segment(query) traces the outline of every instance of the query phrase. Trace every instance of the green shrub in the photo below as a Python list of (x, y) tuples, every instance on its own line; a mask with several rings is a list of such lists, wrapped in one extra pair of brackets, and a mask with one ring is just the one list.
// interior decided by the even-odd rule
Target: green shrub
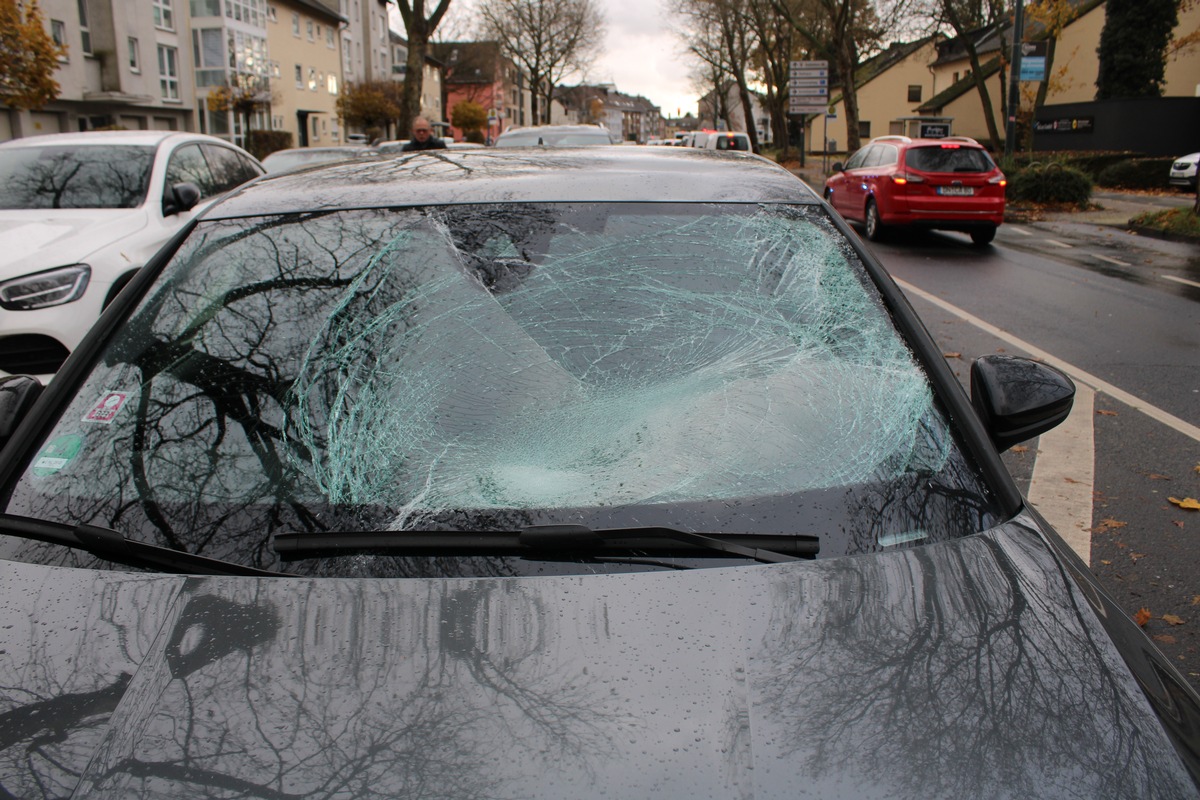
[(251, 130), (247, 136), (247, 151), (260, 160), (275, 151), (291, 148), (293, 140), (291, 132), (272, 130)]
[(1101, 186), (1111, 188), (1138, 189), (1167, 189), (1169, 171), (1173, 160), (1169, 158), (1141, 158), (1125, 160), (1112, 164), (1101, 171), (1096, 182)]
[(1007, 199), (1017, 202), (1074, 204), (1084, 208), (1090, 200), (1093, 182), (1083, 171), (1054, 162), (1033, 162), (1027, 167), (1008, 176)]

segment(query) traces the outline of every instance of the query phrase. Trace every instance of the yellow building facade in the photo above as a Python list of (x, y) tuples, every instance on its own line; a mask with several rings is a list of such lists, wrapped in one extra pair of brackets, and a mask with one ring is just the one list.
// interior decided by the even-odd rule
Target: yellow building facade
[(272, 71), (271, 128), (291, 133), (294, 147), (338, 145), (344, 143), (344, 134), (339, 123), (336, 103), (343, 86), (341, 66), (339, 29), (344, 21), (336, 9), (315, 0), (269, 0), (267, 8), (268, 45)]

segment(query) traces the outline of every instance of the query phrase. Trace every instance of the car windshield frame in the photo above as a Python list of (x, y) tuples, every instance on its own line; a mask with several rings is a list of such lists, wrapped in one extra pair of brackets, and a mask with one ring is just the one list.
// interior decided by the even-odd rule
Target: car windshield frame
[(158, 150), (154, 145), (113, 143), (81, 144), (28, 145), (0, 148), (0, 210), (129, 209), (140, 207), (146, 202)]
[[(135, 539), (264, 568), (276, 567), (269, 544), (271, 533), (360, 529), (519, 530), (531, 524), (584, 524), (597, 529), (652, 525), (718, 533), (820, 533), (833, 541), (828, 554), (866, 552), (979, 532), (1001, 520), (999, 508), (855, 252), (822, 207), (809, 204), (542, 203), (359, 209), (199, 222), (45, 436), (4, 502), (7, 512), (114, 528)], [(348, 272), (253, 273), (250, 245), (301, 264), (339, 247), (354, 254)], [(246, 320), (312, 320), (307, 343), (289, 354), (265, 350), (228, 358), (237, 343), (296, 339)], [(603, 336), (580, 341), (574, 328), (555, 326), (577, 304), (596, 307), (588, 323)], [(653, 333), (663, 311), (680, 319), (661, 324), (677, 337), (652, 346), (621, 333), (635, 321)], [(637, 273), (651, 299), (629, 301), (624, 275), (639, 256), (653, 264)], [(572, 292), (599, 291), (586, 304), (552, 281), (533, 294), (540, 271), (571, 275)], [(439, 286), (404, 299), (382, 299), (392, 279)], [(273, 309), (259, 294), (267, 287), (320, 303)], [(179, 465), (210, 457), (224, 469), (184, 476)], [(867, 529), (857, 529), (859, 507), (884, 502)], [(185, 456), (165, 450), (189, 437), (208, 443)], [(788, 455), (788, 436), (813, 437), (804, 456)], [(580, 380), (594, 380), (597, 397), (578, 402)], [(946, 482), (931, 503), (917, 503), (914, 494)], [(747, 280), (724, 278), (737, 262), (746, 264)], [(621, 230), (632, 251), (603, 238)], [(802, 308), (795, 302), (811, 290), (820, 300)], [(354, 220), (375, 230), (355, 241)], [(298, 257), (303, 238), (324, 243)], [(267, 531), (252, 548), (234, 542)], [(403, 453), (385, 443), (419, 441)], [(392, 352), (387, 332), (407, 343)], [(399, 474), (408, 488), (391, 497)], [(9, 543), (0, 554), (29, 553)], [(440, 359), (458, 366), (441, 376)], [(274, 483), (254, 486), (258, 472)], [(478, 341), (480, 354), (460, 345)]]

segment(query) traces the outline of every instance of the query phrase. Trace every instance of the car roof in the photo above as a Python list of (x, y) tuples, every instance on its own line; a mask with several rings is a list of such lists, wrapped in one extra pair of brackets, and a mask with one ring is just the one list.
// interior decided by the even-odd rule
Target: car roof
[(343, 162), (301, 172), (276, 174), (249, 184), (206, 212), (205, 218), (230, 218), (331, 209), (507, 202), (655, 202), (820, 203), (819, 197), (801, 180), (774, 162), (751, 154), (668, 148), (586, 148), (426, 151)]
[(500, 136), (511, 134), (527, 133), (532, 131), (551, 132), (598, 132), (608, 134), (608, 129), (600, 125), (578, 124), (556, 124), (554, 125), (528, 126), (521, 126), (511, 127), (502, 132)]
[(2, 143), (0, 147), (17, 147), (59, 145), (130, 145), (157, 146), (170, 139), (197, 141), (234, 146), (224, 140), (203, 134), (174, 131), (88, 131), (90, 132), (47, 134), (15, 139)]
[(960, 136), (953, 136), (934, 138), (909, 137), (900, 135), (886, 135), (871, 140), (868, 144), (893, 144), (911, 148), (915, 147), (936, 146), (947, 144), (955, 144), (966, 147), (985, 149), (979, 142), (972, 138)]

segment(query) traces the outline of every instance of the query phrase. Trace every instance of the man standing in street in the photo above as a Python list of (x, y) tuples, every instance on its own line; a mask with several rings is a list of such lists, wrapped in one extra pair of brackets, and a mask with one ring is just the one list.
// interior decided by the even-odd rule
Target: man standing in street
[(419, 116), (412, 121), (412, 132), (410, 141), (403, 146), (402, 152), (446, 149), (445, 143), (439, 138), (434, 136), (431, 124), (426, 118)]

